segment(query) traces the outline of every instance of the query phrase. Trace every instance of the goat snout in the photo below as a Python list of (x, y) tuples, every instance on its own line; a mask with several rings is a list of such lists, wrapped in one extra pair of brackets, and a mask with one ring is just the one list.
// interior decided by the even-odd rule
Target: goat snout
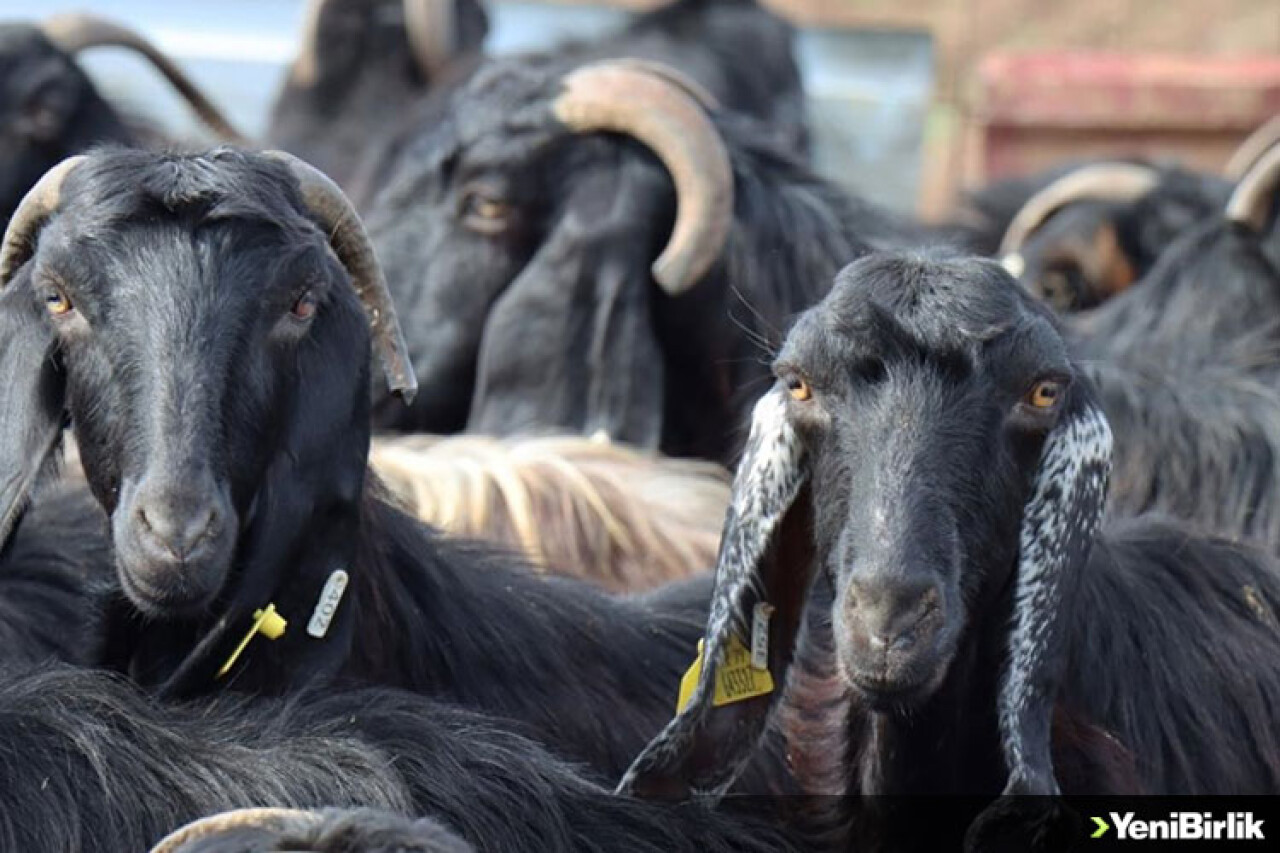
[(201, 472), (182, 476), (146, 477), (133, 488), (126, 484), (112, 524), (120, 572), (126, 592), (145, 611), (168, 614), (198, 608), (215, 595), (224, 580), (234, 546), (236, 522), (228, 491), (209, 474)]
[(222, 523), (222, 517), (216, 501), (200, 500), (162, 499), (139, 503), (135, 510), (141, 536), (159, 551), (166, 552), (179, 561), (185, 560), (213, 541)]
[(936, 583), (929, 581), (868, 579), (850, 581), (839, 617), (839, 640), (841, 664), (849, 680), (864, 693), (897, 697), (917, 693), (933, 682), (940, 656), (939, 643), (946, 623), (942, 591)]

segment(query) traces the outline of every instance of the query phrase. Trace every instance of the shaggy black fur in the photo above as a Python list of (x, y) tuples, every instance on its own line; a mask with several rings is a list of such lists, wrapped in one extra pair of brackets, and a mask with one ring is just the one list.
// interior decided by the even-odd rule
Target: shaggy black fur
[[(0, 686), (0, 849), (33, 853), (140, 853), (186, 822), (223, 810), (256, 806), (307, 808), (356, 806), (431, 817), (416, 824), (366, 812), (333, 817), (321, 835), (324, 851), (377, 850), (364, 842), (412, 827), (415, 840), (454, 838), (454, 845), (427, 849), (457, 851), (459, 836), (478, 851), (606, 851), (722, 853), (795, 849), (784, 834), (749, 816), (718, 813), (701, 805), (659, 805), (613, 796), (534, 744), (480, 716), (395, 690), (319, 691), (287, 700), (210, 700), (191, 706), (159, 704), (122, 680), (89, 671), (55, 668), (33, 673), (4, 672)], [(246, 849), (215, 845), (201, 850)]]

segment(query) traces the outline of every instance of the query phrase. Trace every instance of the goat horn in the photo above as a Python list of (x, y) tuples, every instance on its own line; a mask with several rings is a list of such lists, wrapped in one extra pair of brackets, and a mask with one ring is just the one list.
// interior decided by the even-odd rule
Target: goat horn
[(86, 159), (86, 155), (76, 155), (65, 159), (45, 173), (35, 185), (26, 193), (9, 222), (0, 249), (0, 288), (5, 287), (32, 255), (36, 238), (40, 230), (59, 205), (62, 185), (68, 175)]
[(299, 833), (313, 829), (321, 823), (321, 817), (316, 813), (298, 809), (276, 808), (249, 808), (225, 812), (198, 820), (174, 831), (152, 848), (151, 853), (176, 853), (183, 847), (193, 842), (232, 830), (252, 828), (275, 832)]
[(41, 26), (42, 33), (57, 47), (68, 54), (74, 54), (87, 48), (99, 46), (116, 46), (132, 49), (146, 58), (174, 87), (191, 106), (202, 122), (226, 142), (245, 144), (246, 140), (181, 70), (166, 56), (138, 33), (106, 19), (82, 13), (70, 13), (49, 17)]
[(289, 75), (292, 81), (301, 86), (311, 86), (317, 83), (319, 76), (319, 63), (318, 56), (320, 19), (328, 0), (308, 0), (304, 13), (298, 54), (290, 69)]
[(283, 151), (266, 151), (263, 155), (287, 166), (297, 180), (307, 209), (321, 222), (335, 252), (350, 274), (353, 285), (369, 316), (374, 343), (384, 367), (391, 390), (407, 402), (411, 402), (417, 390), (417, 382), (386, 281), (364, 228), (353, 206), (336, 184), (319, 170), (296, 157)]
[(454, 0), (404, 0), (404, 17), (406, 33), (411, 50), (423, 75), (429, 77), (436, 75), (450, 62), (456, 50), (456, 28)]
[(1256, 161), (1240, 179), (1227, 204), (1226, 213), (1227, 218), (1260, 231), (1265, 228), (1269, 212), (1280, 184), (1280, 144), (1275, 144)]
[(1280, 143), (1280, 116), (1276, 116), (1249, 135), (1233, 154), (1224, 168), (1224, 175), (1230, 180), (1238, 182), (1249, 170), (1269, 149)]
[(576, 133), (607, 131), (628, 134), (652, 149), (670, 173), (677, 191), (677, 216), (669, 242), (651, 268), (655, 279), (669, 295), (679, 295), (695, 285), (720, 256), (731, 229), (734, 199), (733, 171), (726, 147), (710, 117), (677, 71), (655, 70), (650, 62), (618, 61), (596, 63), (570, 72), (564, 79), (564, 89), (552, 105), (556, 120)]
[(1082, 200), (1119, 201), (1133, 201), (1151, 191), (1158, 184), (1158, 172), (1150, 166), (1129, 163), (1111, 162), (1083, 166), (1055, 180), (1031, 197), (1016, 214), (1005, 232), (999, 251), (1001, 256), (1018, 252), (1026, 240), (1055, 212), (1068, 204)]

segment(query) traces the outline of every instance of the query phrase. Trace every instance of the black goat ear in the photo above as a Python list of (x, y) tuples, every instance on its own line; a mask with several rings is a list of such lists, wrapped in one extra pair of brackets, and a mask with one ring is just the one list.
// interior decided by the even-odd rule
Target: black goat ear
[(530, 426), (587, 434), (601, 433), (637, 447), (656, 450), (662, 437), (666, 379), (663, 355), (651, 320), (656, 289), (650, 275), (649, 243), (635, 225), (653, 218), (640, 212), (649, 195), (629, 176), (603, 174), (585, 179), (566, 202), (562, 218), (526, 266), (493, 305), (485, 321), (468, 430), (499, 435)]
[(1064, 629), (1073, 612), (1079, 573), (1089, 554), (1104, 511), (1111, 462), (1112, 438), (1110, 427), (1090, 388), (1081, 382), (1072, 387), (1068, 408), (1045, 440), (1031, 491), (1023, 513), (1007, 667), (999, 698), (999, 722), (1009, 776), (1005, 794), (1059, 794), (1050, 753), (1050, 726), (1064, 660)]
[(3, 403), (0, 407), (0, 546), (5, 542), (25, 507), (40, 473), (61, 439), (64, 416), (64, 377), (55, 360), (53, 333), (30, 294), (28, 279), (20, 278), (0, 290), (0, 387), (3, 391)]
[(787, 418), (787, 395), (776, 387), (756, 404), (748, 444), (736, 476), (721, 543), (709, 618), (700, 658), (702, 668), (682, 710), (636, 759), (619, 785), (619, 793), (665, 797), (724, 792), (750, 758), (785, 685), (813, 575), (814, 555), (811, 509), (803, 442)]

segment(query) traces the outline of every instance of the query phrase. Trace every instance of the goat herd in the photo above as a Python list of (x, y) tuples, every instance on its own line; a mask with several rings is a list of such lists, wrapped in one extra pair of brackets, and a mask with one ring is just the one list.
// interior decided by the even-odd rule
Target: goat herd
[[(1088, 163), (978, 191), (946, 226), (901, 220), (819, 178), (806, 166), (805, 110), (788, 26), (750, 0), (677, 0), (603, 39), (516, 58), (485, 57), (486, 14), (476, 0), (315, 0), (261, 151), (252, 149), (169, 61), (133, 32), (88, 15), (3, 27), (0, 298), (0, 849), (7, 853), (309, 851), (717, 851), (1002, 849), (1010, 834), (1051, 845), (1063, 794), (1278, 794), (1280, 776), (1280, 127), (1262, 128), (1222, 177), (1139, 161)], [(195, 154), (120, 115), (76, 64), (77, 51), (105, 43), (147, 55), (231, 145)], [(977, 803), (954, 835), (890, 796), (958, 793)], [(505, 547), (438, 531), (413, 513), (463, 518)], [(386, 432), (470, 435), (451, 439), (383, 438)], [(737, 463), (731, 489), (714, 463)]]

